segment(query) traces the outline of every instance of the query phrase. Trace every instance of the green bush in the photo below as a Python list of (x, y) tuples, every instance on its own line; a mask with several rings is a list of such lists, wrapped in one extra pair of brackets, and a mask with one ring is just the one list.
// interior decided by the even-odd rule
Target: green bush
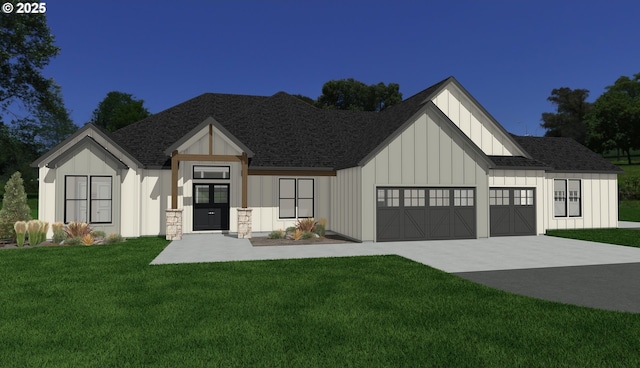
[(283, 239), (285, 236), (285, 234), (283, 230), (279, 229), (277, 230), (275, 230), (269, 233), (268, 238), (271, 239)]
[(91, 235), (95, 238), (106, 238), (106, 233), (103, 231), (99, 230), (95, 230), (91, 232)]
[(304, 239), (308, 239), (315, 238), (316, 234), (314, 232), (308, 231), (304, 231), (302, 235), (303, 240)]
[(325, 237), (326, 233), (326, 231), (325, 226), (319, 223), (318, 223), (315, 228), (315, 233), (319, 235), (317, 236), (324, 237)]
[(295, 226), (291, 226), (291, 227), (286, 228), (285, 233), (292, 233), (296, 231), (296, 227)]
[(635, 200), (640, 199), (640, 176), (628, 176), (632, 174), (626, 174), (620, 178), (619, 187), (619, 200)]
[(82, 239), (79, 237), (72, 237), (74, 238), (69, 238), (64, 241), (64, 244), (67, 245), (73, 246), (77, 246), (82, 244)]
[(16, 236), (14, 225), (17, 221), (26, 221), (30, 220), (30, 209), (27, 203), (27, 195), (24, 189), (24, 182), (21, 176), (20, 172), (15, 172), (6, 183), (4, 189), (4, 196), (2, 202), (2, 209), (0, 209), (0, 238), (15, 240)]
[(67, 237), (67, 234), (63, 231), (65, 230), (54, 230), (53, 234), (52, 241), (54, 244), (59, 244), (63, 242)]
[(121, 243), (125, 241), (124, 236), (123, 238), (120, 234), (112, 233), (105, 238), (105, 244), (112, 244)]

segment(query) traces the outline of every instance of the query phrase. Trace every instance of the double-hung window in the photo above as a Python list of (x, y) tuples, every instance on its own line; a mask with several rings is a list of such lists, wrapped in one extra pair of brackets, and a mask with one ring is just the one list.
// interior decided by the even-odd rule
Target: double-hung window
[(112, 176), (85, 176), (69, 175), (65, 177), (65, 206), (64, 220), (67, 224), (72, 221), (94, 223), (112, 223)]
[(281, 178), (279, 182), (279, 218), (303, 218), (314, 217), (314, 179), (309, 179)]
[(554, 179), (554, 217), (581, 217), (581, 183), (579, 179)]

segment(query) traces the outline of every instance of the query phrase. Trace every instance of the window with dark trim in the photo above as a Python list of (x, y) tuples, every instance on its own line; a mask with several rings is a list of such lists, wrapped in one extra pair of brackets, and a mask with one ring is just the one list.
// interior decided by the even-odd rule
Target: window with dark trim
[(450, 189), (429, 189), (429, 206), (434, 207), (450, 206)]
[(279, 218), (283, 219), (290, 218), (301, 218), (314, 217), (314, 179), (304, 179), (282, 178), (279, 181)]
[(230, 166), (194, 165), (193, 168), (193, 179), (230, 179)]
[(492, 205), (502, 206), (503, 205), (509, 205), (510, 199), (509, 201), (510, 196), (509, 191), (508, 189), (490, 189), (489, 204)]
[(112, 177), (108, 176), (90, 176), (90, 182), (91, 186), (90, 201), (90, 223), (112, 223)]
[(581, 217), (581, 179), (554, 179), (554, 217)]
[(112, 176), (89, 176), (65, 175), (64, 222), (68, 223), (72, 221), (94, 223), (112, 223)]
[(87, 211), (88, 207), (87, 190), (87, 176), (81, 176), (69, 175), (65, 177), (65, 207), (64, 220), (66, 224), (73, 221), (82, 222), (87, 222)]

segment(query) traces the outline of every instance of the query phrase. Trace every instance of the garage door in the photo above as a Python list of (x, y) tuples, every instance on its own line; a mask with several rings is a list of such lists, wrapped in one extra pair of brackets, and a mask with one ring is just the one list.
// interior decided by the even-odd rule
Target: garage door
[(536, 229), (535, 188), (490, 188), (489, 204), (490, 206), (490, 236), (505, 236), (528, 235), (536, 235)]
[(475, 189), (471, 188), (377, 188), (377, 241), (393, 241), (476, 238), (476, 222)]

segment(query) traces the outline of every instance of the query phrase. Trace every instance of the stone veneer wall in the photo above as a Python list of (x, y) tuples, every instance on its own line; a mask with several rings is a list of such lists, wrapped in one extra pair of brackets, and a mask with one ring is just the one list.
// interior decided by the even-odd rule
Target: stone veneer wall
[(183, 232), (182, 228), (183, 210), (181, 209), (166, 209), (166, 240), (181, 240)]
[(238, 216), (238, 238), (252, 238), (252, 209), (248, 208), (237, 208)]

